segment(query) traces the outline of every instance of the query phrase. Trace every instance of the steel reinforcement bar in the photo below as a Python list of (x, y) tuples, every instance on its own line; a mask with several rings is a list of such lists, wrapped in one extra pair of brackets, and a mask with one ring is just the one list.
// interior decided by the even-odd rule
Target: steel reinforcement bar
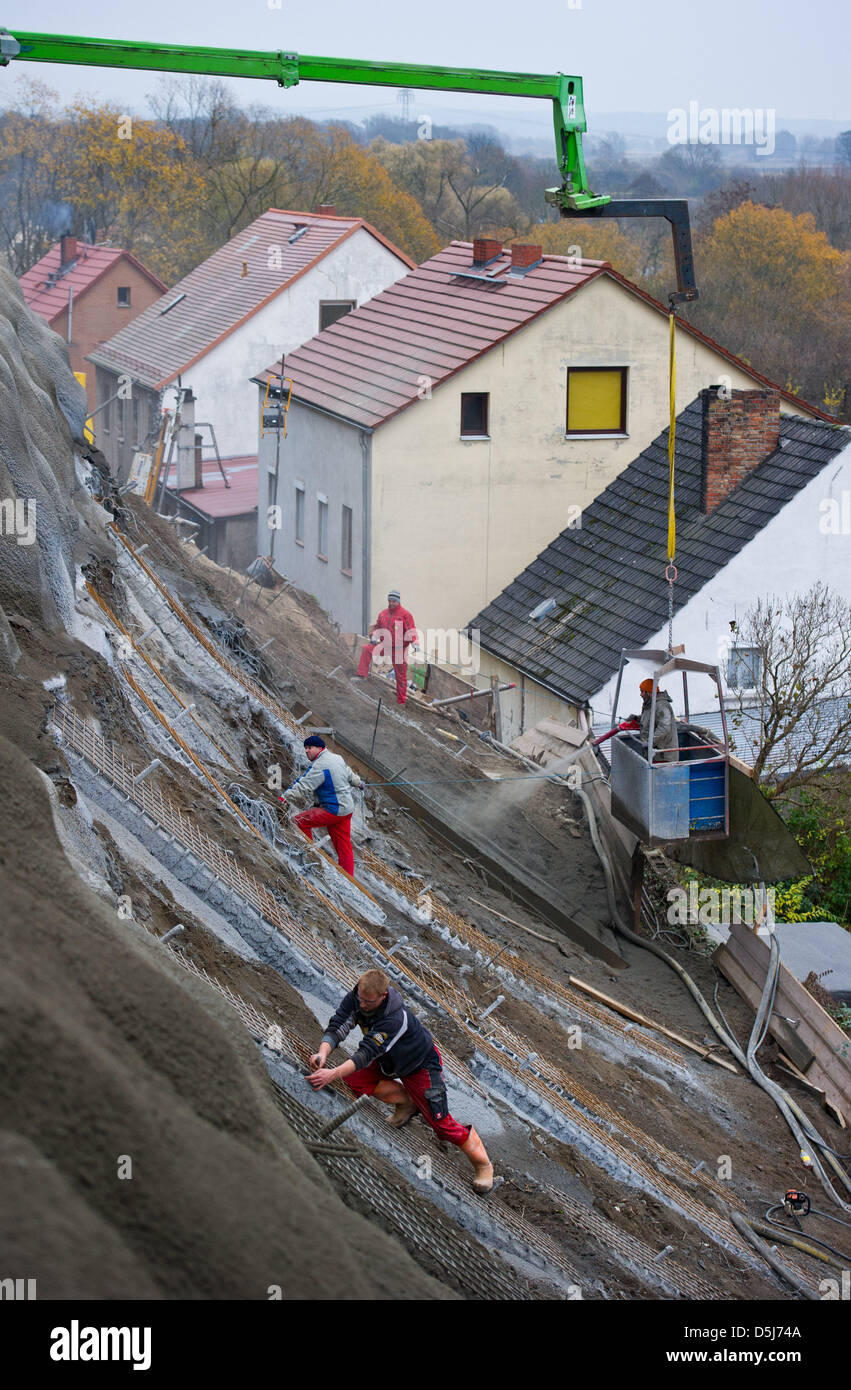
[[(461, 1029), (473, 1038), (479, 1051), (498, 1067), (522, 1077), (523, 1083), (567, 1118), (575, 1126), (607, 1150), (673, 1206), (688, 1215), (724, 1245), (737, 1251), (750, 1261), (751, 1252), (730, 1223), (655, 1172), (637, 1155), (623, 1146), (563, 1094), (561, 1085), (527, 1070), (525, 1058), (514, 1056), (508, 1048), (495, 1046), (472, 1022), (477, 1010), (475, 1002), (429, 967), (418, 975), (397, 959), (392, 962), (393, 968), (406, 976), (450, 1015)], [(295, 730), (298, 726), (284, 707), (225, 658), (201, 631), (115, 526), (115, 534), (165, 598), (174, 612), (219, 664), (274, 714)], [(388, 951), (366, 930), (307, 880), (305, 886), (375, 951), (389, 961)], [(638, 1141), (647, 1150), (665, 1155), (672, 1168), (677, 1168), (676, 1157), (646, 1135)], [(630, 1123), (586, 1090), (596, 1112), (606, 1108), (616, 1117), (618, 1129), (625, 1133)], [(563, 1073), (558, 1074), (572, 1090), (576, 1084)], [(454, 1059), (466, 1078), (472, 1076), (463, 1064)], [(526, 1057), (532, 1049), (524, 1044)]]
[[(222, 995), (235, 1011), (254, 1039), (301, 1067), (309, 1066), (310, 1048), (290, 1026), (273, 1020), (170, 943), (162, 947), (174, 961)], [(514, 1237), (536, 1251), (542, 1259), (559, 1271), (566, 1282), (579, 1284), (579, 1276), (565, 1264), (563, 1253), (552, 1240), (510, 1209), (490, 1199), (489, 1214)], [(460, 1273), (471, 1290), (493, 1298), (530, 1297), (529, 1292), (518, 1294), (518, 1278), (496, 1267), (479, 1281), (474, 1267), (455, 1261), (450, 1265), (456, 1276)], [(441, 1186), (460, 1201), (470, 1202), (470, 1192), (457, 1168), (438, 1150), (428, 1154), (433, 1175), (437, 1173)], [(322, 1120), (275, 1084), (276, 1095), (287, 1099), (283, 1109), (301, 1137), (309, 1141), (316, 1138)], [(408, 1130), (393, 1133), (393, 1142), (408, 1154), (413, 1169), (421, 1159), (421, 1141)], [(489, 1257), (482, 1247), (456, 1235), (456, 1239), (465, 1257), (474, 1254), (477, 1267)], [(350, 1101), (352, 1096), (343, 1083), (334, 1083), (332, 1088), (342, 1101)], [(376, 1204), (383, 1213), (394, 1199), (389, 1196), (385, 1193)], [(376, 1194), (370, 1184), (370, 1190), (361, 1193), (369, 1199)], [(330, 1154), (317, 1155), (326, 1161)]]
[[(429, 894), (429, 903), (432, 916), (444, 927), (482, 955), (484, 968), (497, 966), (520, 981), (549, 996), (553, 1002), (567, 1004), (579, 1014), (598, 1022), (621, 1039), (636, 1043), (649, 1052), (680, 1068), (687, 1069), (686, 1060), (677, 1052), (635, 1025), (630, 1030), (617, 1016), (590, 1002), (572, 988), (563, 985), (520, 957), (509, 947), (502, 948), (481, 930)], [(367, 847), (359, 847), (360, 858), (373, 874), (401, 894), (415, 907), (426, 888), (425, 880), (421, 879), (422, 888), (418, 890), (408, 877), (397, 873)]]
[[(196, 827), (186, 815), (149, 780), (139, 781), (137, 770), (114, 748), (63, 702), (58, 702), (52, 715), (57, 732), (151, 820), (188, 849), (221, 882), (271, 924), (321, 970), (350, 989), (354, 987), (360, 972), (344, 961), (296, 919), (263, 883), (243, 868), (237, 859)], [(381, 958), (389, 959), (385, 948), (314, 885), (303, 879), (304, 886)], [(441, 1051), (449, 1070), (484, 1099), (487, 1093), (468, 1068), (450, 1049), (441, 1044)], [(453, 988), (434, 973), (431, 987), (400, 963), (390, 962), (447, 1012), (451, 1012), (439, 997), (435, 997), (435, 988), (442, 984), (450, 995)]]

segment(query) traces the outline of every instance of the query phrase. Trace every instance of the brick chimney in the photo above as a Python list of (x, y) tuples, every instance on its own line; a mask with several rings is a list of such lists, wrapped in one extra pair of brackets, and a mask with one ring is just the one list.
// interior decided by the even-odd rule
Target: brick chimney
[(544, 254), (540, 245), (526, 244), (512, 244), (511, 249), (511, 263), (512, 269), (527, 269), (539, 262)]
[(336, 206), (327, 204), (318, 205), (316, 211), (318, 216), (336, 217)]
[(476, 238), (473, 242), (473, 264), (481, 266), (496, 257), (501, 255), (503, 250), (501, 241), (487, 238)]
[(70, 234), (65, 234), (60, 239), (60, 268), (63, 269), (72, 263), (77, 258), (77, 238)]
[(702, 469), (701, 502), (703, 512), (708, 515), (779, 445), (780, 400), (779, 392), (771, 389), (726, 391), (715, 385), (701, 391), (702, 407)]

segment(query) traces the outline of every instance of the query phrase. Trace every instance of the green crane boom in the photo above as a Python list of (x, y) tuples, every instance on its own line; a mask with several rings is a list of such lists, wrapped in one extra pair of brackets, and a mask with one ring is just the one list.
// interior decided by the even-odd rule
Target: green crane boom
[(545, 198), (565, 216), (665, 216), (673, 227), (678, 292), (670, 296), (672, 301), (696, 299), (687, 202), (683, 200), (616, 200), (592, 192), (588, 186), (581, 137), (586, 127), (582, 79), (578, 76), (533, 74), (312, 56), (283, 51), (268, 52), (44, 34), (0, 29), (0, 67), (17, 60), (273, 80), (286, 89), (303, 80), (414, 88), (420, 90), (460, 91), (547, 99), (552, 100), (557, 159), (562, 179), (560, 187), (546, 190)]

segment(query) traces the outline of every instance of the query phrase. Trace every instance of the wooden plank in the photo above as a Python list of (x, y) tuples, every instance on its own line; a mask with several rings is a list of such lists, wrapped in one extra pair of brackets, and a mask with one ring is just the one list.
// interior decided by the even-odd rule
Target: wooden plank
[[(846, 1126), (844, 1115), (828, 1098), (824, 1090), (809, 1079), (781, 1052), (779, 1056), (779, 1065), (791, 1075), (811, 1093), (819, 1099), (822, 1107), (835, 1121), (844, 1130)], [(818, 1070), (817, 1065), (810, 1070)]]
[(680, 1034), (646, 1017), (638, 1012), (573, 976), (569, 975), (569, 983), (574, 987), (586, 993), (610, 1008), (637, 1023), (665, 1035), (679, 1044), (697, 1053), (706, 1060), (711, 1061), (738, 1075), (740, 1070), (731, 1062), (717, 1055), (710, 1049), (694, 1043)]
[[(713, 960), (724, 975), (756, 1014), (762, 992), (762, 984), (756, 984), (744, 965), (736, 959), (725, 945), (718, 948), (713, 956)], [(802, 1042), (789, 1024), (773, 1015), (769, 1030), (800, 1069), (805, 1072), (813, 1060), (814, 1055)]]
[[(789, 1015), (802, 1020), (796, 1030), (773, 1012), (768, 1030), (796, 1065), (813, 1084), (824, 1090), (828, 1099), (842, 1114), (851, 1113), (851, 1072), (842, 1061), (841, 1057), (832, 1053), (822, 1037), (804, 1021), (799, 1002), (786, 999), (779, 988), (776, 1003), (782, 1012), (788, 1009)], [(753, 976), (757, 972), (752, 957), (743, 951), (741, 960), (735, 957), (728, 943), (717, 950), (713, 958), (724, 975), (755, 1011), (762, 994), (763, 978), (756, 983)], [(813, 999), (814, 1010), (825, 1017), (846, 1043), (845, 1035)]]
[[(775, 1006), (776, 1012), (799, 1019), (796, 1035), (818, 1060), (821, 1069), (832, 1081), (834, 1091), (838, 1090), (845, 1098), (841, 1108), (846, 1109), (851, 1101), (851, 1066), (845, 1059), (851, 1051), (847, 1035), (781, 962)], [(727, 947), (745, 968), (749, 976), (761, 985), (764, 980), (770, 956), (767, 942), (745, 926), (734, 926)], [(802, 1064), (790, 1053), (797, 1066)]]

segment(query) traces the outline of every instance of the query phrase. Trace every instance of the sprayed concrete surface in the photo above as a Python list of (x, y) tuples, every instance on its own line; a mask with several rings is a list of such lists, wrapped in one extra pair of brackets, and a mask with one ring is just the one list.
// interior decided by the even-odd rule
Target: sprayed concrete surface
[[(719, 1230), (712, 1200), (720, 1158), (731, 1158), (730, 1194), (754, 1212), (800, 1178), (782, 1119), (746, 1076), (727, 1074), (684, 1052), (670, 1059), (616, 1021), (523, 980), (511, 962), (527, 962), (564, 987), (571, 972), (701, 1042), (705, 1023), (665, 966), (627, 943), (621, 975), (579, 949), (453, 843), (374, 787), (355, 826), (356, 860), (369, 848), (384, 866), (413, 873), (426, 894), (418, 906), (376, 872), (362, 874), (373, 903), (326, 864), (312, 870), (283, 824), (274, 845), (253, 835), (125, 679), (124, 667), (169, 722), (191, 702), (201, 727), (183, 719), (180, 736), (216, 779), (276, 808), (267, 773), (278, 766), (286, 786), (302, 762), (299, 736), (200, 645), (106, 527), (110, 516), (90, 497), (79, 434), (81, 399), (57, 339), (29, 323), (15, 287), (0, 275), (2, 403), (18, 421), (0, 450), (3, 485), (44, 500), (44, 528), (31, 552), (4, 536), (0, 591), (0, 846), (4, 885), (3, 1071), (0, 1075), (3, 1251), (39, 1278), (39, 1297), (265, 1298), (274, 1283), (290, 1298), (479, 1298), (468, 1240), (491, 1252), (519, 1297), (651, 1297), (786, 1298), (782, 1284)], [(578, 800), (478, 742), (459, 757), (437, 730), (465, 733), (457, 715), (386, 707), (391, 688), (378, 677), (353, 685), (349, 650), (311, 598), (293, 591), (257, 602), (252, 589), (239, 610), (250, 646), (274, 640), (253, 662), (266, 689), (288, 709), (368, 750), (381, 698), (375, 757), (410, 778), (446, 814), (543, 884), (551, 898), (607, 924), (605, 885)], [(472, 1197), (464, 1156), (441, 1150), (419, 1118), (398, 1137), (375, 1104), (350, 1129), (429, 1241), (407, 1243), (377, 1197), (372, 1206), (307, 1148), (292, 1116), (329, 1114), (340, 1101), (311, 1092), (299, 1067), (253, 1040), (227, 1000), (155, 942), (179, 921), (182, 957), (295, 1038), (306, 1058), (353, 973), (382, 963), (453, 1059), (446, 1071), (452, 1111), (484, 1136), (503, 1183), (485, 1203)], [(77, 751), (55, 739), (49, 712), (60, 698), (138, 769), (160, 757), (152, 783), (243, 868), (278, 895), (304, 934), (295, 943), (219, 883)], [(134, 499), (121, 524), (166, 586), (200, 623), (227, 617), (239, 603), (244, 581), (186, 553), (167, 526)], [(175, 687), (180, 702), (120, 637), (84, 586), (88, 580)], [(428, 900), (455, 912), (490, 942), (485, 953), (440, 928)], [(433, 1245), (452, 1228), (467, 1267), (437, 1261)], [(751, 1025), (745, 1008), (723, 983), (722, 1002), (740, 1035)], [(424, 1183), (410, 1168), (418, 1154), (434, 1155), (442, 1182)], [(710, 963), (690, 951), (687, 966), (710, 995)], [(482, 1017), (500, 993), (497, 1034)], [(511, 1050), (538, 1060), (525, 1076)], [(122, 1154), (132, 1160), (132, 1179), (117, 1177)], [(288, 1118), (274, 1081), (299, 1109)], [(654, 1257), (671, 1245), (663, 1272)]]

